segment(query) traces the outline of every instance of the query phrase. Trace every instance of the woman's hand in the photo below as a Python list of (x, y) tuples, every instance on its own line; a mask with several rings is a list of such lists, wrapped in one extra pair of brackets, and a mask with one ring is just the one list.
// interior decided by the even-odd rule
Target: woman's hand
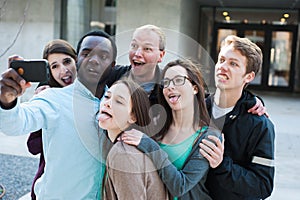
[(130, 145), (138, 146), (139, 145), (144, 133), (141, 132), (135, 129), (132, 129), (128, 131), (123, 131), (125, 132), (121, 135), (121, 139), (124, 140), (122, 141)]
[(48, 88), (50, 88), (50, 86), (48, 85), (43, 85), (37, 88), (36, 89), (34, 93), (35, 94), (37, 94), (44, 90)]
[[(200, 147), (200, 153), (209, 161), (210, 167), (215, 168), (220, 165), (220, 164), (223, 160), (224, 147), (224, 143), (225, 139), (224, 138), (224, 134), (222, 134), (222, 144), (218, 137), (210, 135), (208, 137), (209, 140), (205, 139), (203, 139), (199, 145)], [(209, 141), (210, 140), (212, 141)]]

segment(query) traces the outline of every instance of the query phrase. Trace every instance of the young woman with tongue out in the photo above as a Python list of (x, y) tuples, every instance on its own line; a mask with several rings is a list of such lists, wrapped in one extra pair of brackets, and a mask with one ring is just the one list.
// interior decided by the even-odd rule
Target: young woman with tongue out
[(138, 149), (144, 152), (150, 157), (158, 171), (161, 178), (170, 193), (174, 199), (186, 199), (190, 200), (195, 199), (211, 199), (208, 194), (204, 185), (209, 168), (209, 163), (199, 152), (199, 144), (201, 140), (209, 135), (215, 135), (221, 139), (221, 133), (208, 127), (209, 122), (209, 118), (205, 104), (204, 97), (204, 81), (201, 73), (197, 66), (192, 62), (188, 60), (176, 60), (167, 64), (162, 72), (161, 88), (159, 92), (159, 99), (165, 110), (167, 115), (167, 119), (162, 130), (151, 139), (139, 131), (134, 130), (126, 131), (122, 135), (122, 140), (126, 143), (137, 146)]
[(143, 200), (168, 199), (168, 195), (167, 190), (160, 179), (156, 170), (151, 160), (134, 146), (129, 145), (118, 139), (123, 132), (124, 131), (134, 128), (149, 134), (151, 130), (149, 111), (149, 102), (147, 94), (139, 85), (132, 81), (128, 80), (119, 80), (110, 87), (106, 92), (100, 105), (99, 118), (99, 126), (103, 129), (105, 129), (108, 137), (113, 144), (108, 154), (106, 161), (106, 175), (103, 181), (103, 199), (130, 199)]

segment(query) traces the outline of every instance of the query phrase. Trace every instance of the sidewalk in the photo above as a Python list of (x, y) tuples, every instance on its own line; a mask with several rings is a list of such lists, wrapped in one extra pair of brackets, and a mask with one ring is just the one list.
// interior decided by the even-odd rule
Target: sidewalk
[[(293, 200), (298, 200), (300, 195), (300, 174), (298, 173), (300, 164), (300, 141), (300, 96), (290, 95), (283, 93), (279, 94), (269, 93), (262, 93), (264, 94), (259, 94), (264, 100), (267, 107), (267, 110), (270, 115), (270, 119), (274, 122), (276, 133), (276, 146), (275, 161), (276, 165), (275, 182), (275, 186), (273, 194), (267, 200), (280, 200), (284, 199)], [(27, 136), (9, 137), (0, 133), (0, 155), (18, 155), (25, 160), (21, 162), (34, 162), (34, 164), (30, 164), (32, 168), (27, 171), (18, 171), (16, 168), (14, 173), (19, 174), (19, 176), (23, 176), (28, 175), (29, 172), (34, 174), (38, 164), (38, 160), (27, 152), (26, 143)], [(27, 181), (27, 190), (21, 191), (22, 195), (19, 198), (23, 195), (22, 200), (26, 200), (30, 199), (28, 193), (30, 190), (31, 182), (33, 178), (33, 174)], [(0, 172), (0, 182), (2, 182), (1, 171)], [(3, 200), (7, 200), (4, 195)], [(12, 182), (12, 184), (18, 184), (13, 182)], [(8, 191), (14, 193), (15, 191)], [(1, 169), (2, 162), (0, 168)]]
[(300, 176), (299, 171), (300, 167), (300, 131), (300, 95), (289, 95), (284, 93), (278, 94), (273, 94), (269, 93), (268, 95), (261, 94), (266, 104), (271, 120), (275, 123), (276, 137), (276, 146), (275, 161), (276, 165), (275, 182), (275, 188), (273, 193), (269, 199), (274, 200), (280, 200), (284, 199), (293, 200), (298, 200), (300, 195)]

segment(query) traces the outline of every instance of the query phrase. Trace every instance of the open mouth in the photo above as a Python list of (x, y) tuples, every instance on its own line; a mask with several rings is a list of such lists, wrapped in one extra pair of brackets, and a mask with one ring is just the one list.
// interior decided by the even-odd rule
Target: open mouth
[(218, 74), (220, 75), (216, 76), (222, 80), (228, 80), (229, 78), (227, 75), (223, 74)]
[(99, 121), (103, 122), (104, 121), (108, 119), (112, 118), (112, 115), (105, 111), (101, 111), (100, 115), (99, 116)]
[(60, 79), (64, 82), (64, 83), (68, 85), (72, 83), (73, 81), (72, 76), (68, 75), (69, 76), (65, 76)]
[(144, 62), (137, 61), (133, 61), (134, 65), (137, 66), (141, 66), (145, 64)]
[(175, 103), (178, 102), (178, 101), (180, 97), (180, 95), (179, 95), (172, 94), (168, 96), (169, 100), (171, 103)]

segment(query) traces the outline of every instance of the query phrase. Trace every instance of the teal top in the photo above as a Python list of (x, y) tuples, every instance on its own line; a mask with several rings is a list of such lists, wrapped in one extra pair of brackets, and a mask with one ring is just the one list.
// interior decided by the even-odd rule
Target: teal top
[(202, 140), (210, 135), (214, 135), (221, 139), (221, 134), (219, 130), (212, 128), (205, 127), (194, 141), (192, 149), (184, 164), (182, 169), (178, 170), (172, 163), (169, 158), (168, 154), (160, 147), (158, 143), (150, 138), (144, 134), (139, 145), (137, 146), (139, 150), (146, 153), (151, 159), (156, 169), (158, 169), (159, 175), (164, 183), (168, 189), (170, 195), (179, 199), (184, 200), (196, 200), (200, 199), (204, 200), (212, 200), (209, 196), (205, 186), (206, 179), (209, 168), (209, 164), (208, 160), (201, 155), (199, 151), (200, 148), (199, 145)]
[(168, 154), (169, 158), (169, 159), (172, 163), (178, 170), (182, 169), (184, 163), (190, 153), (191, 152), (193, 143), (198, 134), (199, 131), (197, 131), (189, 137), (180, 143), (176, 144), (167, 144), (161, 143), (159, 142), (160, 147)]
[(166, 144), (159, 142), (158, 142), (161, 148), (168, 154), (169, 158), (169, 159), (172, 163), (178, 170), (182, 169), (184, 163), (192, 150), (193, 144), (195, 140), (201, 132), (205, 131), (207, 128), (208, 127), (204, 127), (198, 130), (193, 134), (189, 137), (180, 143), (176, 144)]
[[(159, 142), (158, 142), (160, 147), (168, 154), (169, 158), (169, 159), (172, 163), (177, 169), (177, 170), (181, 170), (186, 160), (190, 154), (195, 140), (199, 135), (199, 134), (207, 129), (207, 126), (205, 126), (198, 130), (193, 134), (189, 137), (180, 143), (176, 144), (166, 144)], [(175, 197), (174, 200), (176, 200), (179, 198)]]

